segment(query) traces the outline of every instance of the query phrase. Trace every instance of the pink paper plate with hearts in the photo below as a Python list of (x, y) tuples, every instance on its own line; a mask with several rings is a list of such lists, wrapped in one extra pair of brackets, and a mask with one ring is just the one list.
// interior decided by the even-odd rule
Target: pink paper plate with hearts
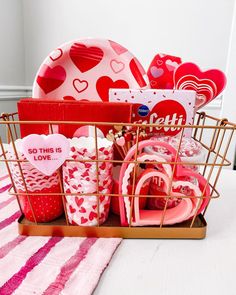
[(73, 100), (83, 100), (81, 99), (100, 101), (108, 101), (108, 93), (110, 88), (144, 88), (148, 87), (148, 79), (145, 71), (135, 56), (125, 48), (114, 41), (103, 39), (92, 39), (87, 39), (75, 40), (62, 45), (49, 54), (40, 67), (36, 76), (33, 87), (33, 98), (43, 98)]

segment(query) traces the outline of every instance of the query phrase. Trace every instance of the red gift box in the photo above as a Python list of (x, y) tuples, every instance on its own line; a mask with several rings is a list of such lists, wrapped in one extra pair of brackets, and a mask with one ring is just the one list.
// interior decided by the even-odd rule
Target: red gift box
[[(99, 102), (81, 101), (64, 101), (33, 99), (22, 99), (17, 104), (18, 108), (19, 120), (22, 121), (69, 121), (92, 122), (120, 122), (127, 123), (131, 122), (132, 104), (122, 103)], [(39, 124), (21, 124), (20, 126), (21, 136), (24, 137), (32, 133), (41, 134), (50, 134), (51, 132), (49, 125), (41, 123)], [(77, 124), (60, 124), (57, 126), (53, 126), (54, 132), (62, 134), (68, 137), (73, 137), (73, 135), (78, 128), (82, 126)], [(111, 128), (111, 126), (97, 126), (106, 134)]]

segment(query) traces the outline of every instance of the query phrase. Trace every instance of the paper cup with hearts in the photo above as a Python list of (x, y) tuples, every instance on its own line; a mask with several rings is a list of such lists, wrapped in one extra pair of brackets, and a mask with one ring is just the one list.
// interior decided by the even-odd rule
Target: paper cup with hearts
[[(35, 135), (30, 135), (22, 139), (15, 140), (15, 145), (18, 158), (23, 161), (19, 163), (14, 161), (10, 161), (9, 164), (15, 187), (19, 197), (19, 202), (23, 213), (28, 220), (34, 222), (49, 222), (59, 217), (63, 212), (63, 204), (61, 195), (60, 181), (59, 176), (56, 170), (63, 162), (63, 156), (57, 163), (53, 163), (52, 167), (49, 162), (45, 163), (36, 164), (34, 158), (29, 155), (28, 150), (32, 150), (36, 151), (36, 149), (40, 148), (45, 151), (49, 147), (53, 151), (57, 148), (61, 148), (64, 150), (58, 155), (67, 154), (66, 139), (63, 135), (51, 135), (47, 136)], [(8, 159), (13, 160), (17, 159), (15, 151), (12, 144), (9, 144)], [(37, 154), (38, 160), (43, 155), (51, 153), (42, 153), (39, 157), (39, 153), (34, 153), (35, 157)], [(69, 145), (68, 147), (68, 153), (69, 151)]]
[[(112, 164), (109, 160), (113, 159), (113, 143), (105, 138), (97, 138), (98, 158), (101, 162), (98, 163), (98, 176), (97, 173), (97, 169), (96, 162), (88, 162), (96, 159), (96, 154), (95, 141), (94, 137), (80, 137), (70, 139), (70, 153), (69, 158), (73, 160), (66, 161), (63, 166), (63, 184), (66, 195), (66, 206), (69, 223), (84, 226), (95, 226), (104, 223), (107, 219), (110, 207), (110, 197), (106, 194), (111, 194), (113, 185), (112, 172)], [(96, 197), (97, 190), (100, 196)], [(79, 162), (82, 160), (87, 160), (84, 162)], [(102, 162), (103, 160), (108, 160), (107, 162)]]

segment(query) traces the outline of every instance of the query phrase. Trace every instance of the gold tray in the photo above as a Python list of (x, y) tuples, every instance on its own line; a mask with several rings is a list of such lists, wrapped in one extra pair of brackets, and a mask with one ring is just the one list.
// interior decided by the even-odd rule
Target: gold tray
[(19, 234), (30, 236), (56, 236), (79, 237), (101, 237), (108, 238), (112, 237), (129, 238), (151, 238), (174, 239), (201, 239), (205, 238), (206, 234), (207, 223), (202, 215), (197, 216), (192, 227), (190, 228), (191, 220), (170, 226), (161, 226), (163, 227), (155, 226), (129, 227), (120, 227), (120, 220), (118, 216), (111, 214), (108, 219), (102, 226), (84, 226), (66, 225), (66, 220), (64, 216), (49, 223), (40, 223), (36, 224), (25, 219), (23, 214), (18, 221), (18, 226)]

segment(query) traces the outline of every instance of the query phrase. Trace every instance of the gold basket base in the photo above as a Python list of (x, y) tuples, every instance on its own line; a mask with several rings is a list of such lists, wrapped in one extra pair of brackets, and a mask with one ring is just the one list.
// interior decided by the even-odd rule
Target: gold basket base
[(191, 221), (187, 221), (171, 226), (164, 226), (161, 228), (157, 226), (128, 227), (120, 227), (120, 220), (118, 216), (110, 214), (108, 220), (102, 225), (98, 227), (66, 225), (65, 217), (61, 217), (49, 223), (40, 223), (36, 224), (29, 221), (22, 215), (18, 221), (18, 229), (20, 235), (35, 236), (54, 236), (77, 237), (98, 237), (109, 238), (113, 237), (128, 238), (132, 239), (139, 238), (149, 239), (153, 238), (170, 239), (201, 239), (205, 238), (206, 234), (207, 223), (202, 215), (197, 216), (192, 227), (190, 227)]

